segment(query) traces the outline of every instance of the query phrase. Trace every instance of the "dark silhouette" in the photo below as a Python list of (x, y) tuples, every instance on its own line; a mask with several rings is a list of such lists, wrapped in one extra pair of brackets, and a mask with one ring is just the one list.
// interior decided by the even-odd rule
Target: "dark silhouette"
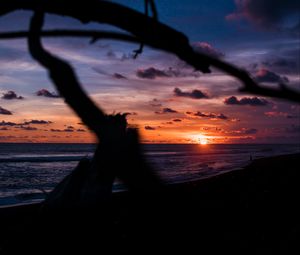
[[(297, 212), (295, 203), (298, 186), (295, 182), (299, 176), (292, 164), (287, 171), (287, 175), (281, 176), (282, 162), (296, 162), (296, 158), (290, 157), (278, 160), (277, 171), (264, 170), (264, 161), (253, 163), (252, 167), (237, 173), (231, 173), (198, 182), (173, 185), (166, 185), (157, 176), (145, 160), (140, 147), (138, 131), (127, 126), (126, 114), (106, 115), (83, 91), (70, 64), (45, 50), (41, 42), (41, 36), (91, 36), (93, 41), (103, 38), (110, 38), (141, 43), (140, 48), (135, 51), (135, 57), (142, 52), (143, 44), (175, 54), (199, 71), (210, 72), (209, 66), (214, 66), (239, 79), (244, 85), (243, 91), (297, 101), (300, 101), (300, 95), (284, 86), (278, 89), (265, 88), (260, 86), (244, 71), (220, 60), (194, 51), (184, 35), (158, 21), (154, 1), (145, 1), (145, 15), (120, 5), (111, 2), (91, 0), (84, 3), (66, 0), (60, 1), (11, 0), (0, 4), (0, 16), (19, 9), (31, 10), (35, 12), (31, 20), (29, 32), (2, 33), (0, 37), (7, 38), (28, 37), (29, 51), (33, 58), (46, 68), (59, 93), (81, 119), (97, 136), (99, 143), (92, 160), (82, 160), (70, 175), (65, 178), (48, 196), (43, 203), (21, 211), (24, 218), (18, 219), (13, 226), (6, 226), (8, 234), (6, 245), (0, 251), (4, 254), (26, 253), (33, 254), (79, 253), (86, 254), (148, 254), (180, 252), (182, 254), (192, 253), (195, 249), (207, 254), (216, 252), (244, 254), (267, 253), (271, 251), (278, 251), (277, 246), (271, 246), (278, 242), (285, 251), (291, 247), (299, 229), (298, 221), (291, 227), (282, 221), (276, 222), (277, 231), (275, 233), (269, 213), (278, 216), (277, 204), (289, 211)], [(133, 36), (116, 33), (92, 31), (41, 31), (45, 12), (74, 17), (85, 23), (91, 21), (109, 23), (130, 32)], [(121, 179), (128, 188), (128, 192), (112, 194), (113, 181), (117, 178)], [(13, 217), (9, 208), (4, 214), (5, 217)], [(281, 232), (288, 232), (290, 236), (282, 239)], [(153, 17), (148, 16), (148, 3), (151, 8)], [(278, 195), (278, 185), (286, 188)], [(297, 219), (283, 215), (288, 222)]]

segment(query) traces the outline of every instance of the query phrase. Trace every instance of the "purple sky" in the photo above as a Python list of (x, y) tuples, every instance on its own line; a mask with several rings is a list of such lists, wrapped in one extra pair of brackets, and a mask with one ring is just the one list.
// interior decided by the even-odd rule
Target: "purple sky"
[[(294, 103), (238, 93), (240, 84), (232, 78), (214, 69), (212, 74), (204, 74), (196, 72), (174, 56), (148, 48), (135, 61), (132, 57), (132, 53), (139, 45), (105, 40), (90, 44), (88, 39), (47, 38), (42, 41), (50, 51), (69, 61), (76, 69), (79, 78), (87, 92), (107, 113), (120, 112), (129, 112), (128, 123), (139, 126), (144, 142), (195, 142), (202, 137), (211, 143), (294, 143), (300, 140), (300, 106)], [(277, 86), (281, 81), (296, 89), (300, 89), (300, 79), (299, 74), (300, 62), (299, 1), (253, 0), (234, 0), (196, 1), (162, 0), (156, 1), (160, 20), (187, 35), (196, 50), (203, 51), (245, 68), (260, 82), (268, 86)], [(58, 95), (45, 70), (32, 60), (27, 49), (26, 40), (0, 40), (0, 142), (59, 142), (91, 142), (94, 138)], [(70, 18), (47, 15), (45, 28), (110, 29), (115, 29), (107, 25), (91, 24), (84, 25)], [(16, 12), (0, 18), (0, 31), (28, 29), (31, 12)], [(133, 0), (115, 1), (143, 12), (143, 1)]]

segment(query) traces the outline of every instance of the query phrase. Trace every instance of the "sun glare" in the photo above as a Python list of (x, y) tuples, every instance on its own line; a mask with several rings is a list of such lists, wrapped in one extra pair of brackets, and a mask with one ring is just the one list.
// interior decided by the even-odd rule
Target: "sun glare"
[(200, 144), (203, 145), (207, 145), (208, 142), (207, 139), (203, 138), (200, 138), (199, 141)]
[(209, 142), (207, 137), (201, 134), (199, 135), (200, 134), (191, 136), (193, 142), (197, 144), (203, 145), (207, 145)]

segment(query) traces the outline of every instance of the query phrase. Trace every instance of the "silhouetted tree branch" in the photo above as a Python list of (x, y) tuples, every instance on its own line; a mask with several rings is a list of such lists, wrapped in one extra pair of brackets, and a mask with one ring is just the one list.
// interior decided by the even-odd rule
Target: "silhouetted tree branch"
[[(154, 18), (150, 17), (126, 7), (115, 3), (110, 2), (93, 0), (87, 1), (84, 8), (80, 2), (70, 2), (67, 0), (54, 0), (50, 1), (43, 1), (43, 7), (45, 12), (50, 13), (69, 16), (77, 19), (85, 23), (92, 21), (114, 25), (131, 33), (146, 45), (175, 54), (179, 58), (192, 66), (197, 70), (207, 73), (210, 72), (209, 66), (213, 66), (239, 79), (244, 85), (241, 90), (250, 93), (295, 101), (300, 103), (300, 93), (284, 86), (276, 88), (268, 88), (259, 86), (251, 76), (246, 71), (223, 61), (204, 54), (199, 53), (194, 51), (185, 35), (161, 23)], [(36, 0), (29, 0), (25, 1), (19, 0), (10, 0), (12, 1), (0, 3), (0, 16), (13, 11), (22, 9), (29, 10), (34, 10), (37, 5), (42, 2)], [(142, 52), (141, 46), (136, 53)]]
[(51, 207), (56, 206), (62, 207), (75, 206), (95, 206), (108, 200), (111, 194), (113, 181), (117, 175), (126, 183), (130, 190), (137, 190), (143, 194), (158, 189), (160, 185), (160, 181), (145, 163), (142, 156), (136, 131), (131, 129), (127, 129), (126, 114), (123, 115), (119, 114), (112, 116), (105, 115), (89, 98), (82, 89), (71, 66), (66, 62), (46, 51), (41, 44), (40, 33), (43, 24), (44, 16), (43, 12), (37, 11), (33, 16), (30, 25), (30, 31), (28, 37), (29, 50), (34, 59), (35, 59), (49, 71), (50, 76), (60, 93), (66, 100), (69, 105), (89, 128), (94, 131), (100, 141), (91, 163), (81, 164), (77, 167), (73, 173), (69, 176), (50, 194), (50, 198), (46, 200), (46, 204)]

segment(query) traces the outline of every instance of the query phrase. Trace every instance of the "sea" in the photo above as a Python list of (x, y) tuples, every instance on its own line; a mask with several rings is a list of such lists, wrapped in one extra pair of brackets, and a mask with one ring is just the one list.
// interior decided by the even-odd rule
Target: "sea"
[[(35, 202), (42, 201), (51, 190), (66, 176), (73, 170), (81, 159), (86, 158), (91, 158), (96, 147), (96, 144), (72, 144), (4, 143), (0, 143), (0, 207), (11, 205), (31, 203)], [(205, 145), (191, 144), (143, 144), (143, 148), (146, 159), (161, 178), (168, 183), (177, 183), (208, 178), (215, 175), (230, 171), (239, 170), (249, 164), (253, 160), (259, 158), (300, 152), (300, 144), (209, 144)], [(113, 187), (116, 192), (127, 188), (117, 180)]]

